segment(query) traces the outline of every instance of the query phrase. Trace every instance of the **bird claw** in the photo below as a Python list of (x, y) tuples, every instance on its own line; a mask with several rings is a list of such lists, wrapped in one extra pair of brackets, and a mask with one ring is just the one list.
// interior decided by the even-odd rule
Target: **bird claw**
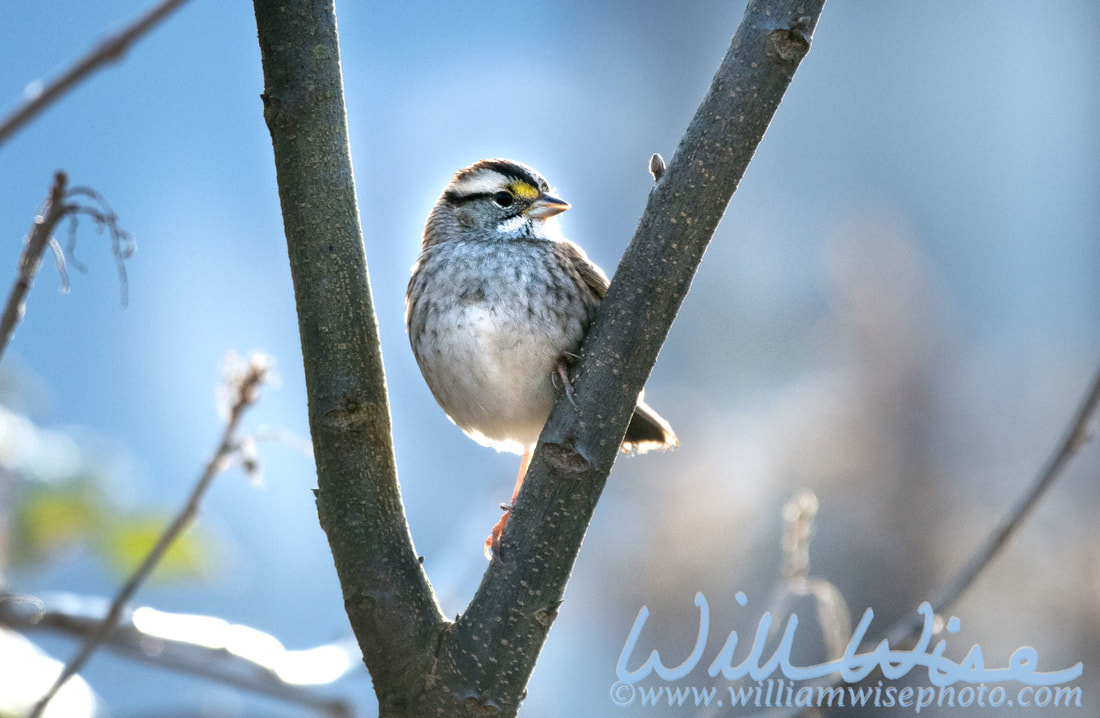
[(500, 553), (500, 541), (502, 533), (510, 515), (511, 505), (502, 503), (501, 507), (505, 512), (497, 524), (493, 527), (489, 536), (485, 541), (484, 550), (487, 559), (492, 560), (499, 559)]
[(566, 396), (572, 406), (578, 408), (574, 397), (575, 393), (574, 388), (568, 374), (566, 357), (578, 358), (576, 354), (567, 353), (558, 359), (555, 369), (555, 374), (552, 376), (552, 380), (555, 376), (561, 380)]
[(569, 402), (575, 409), (578, 408), (576, 402), (574, 398), (574, 391), (571, 385), (566, 385), (565, 389), (565, 393), (567, 398)]

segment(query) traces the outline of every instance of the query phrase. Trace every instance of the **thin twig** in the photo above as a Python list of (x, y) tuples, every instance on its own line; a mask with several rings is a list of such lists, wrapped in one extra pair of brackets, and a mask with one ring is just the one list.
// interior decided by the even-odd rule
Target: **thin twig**
[(189, 525), (197, 513), (200, 500), (216, 476), (226, 468), (230, 457), (237, 451), (236, 431), (243, 412), (258, 399), (259, 389), (269, 372), (269, 364), (264, 358), (254, 358), (249, 364), (248, 371), (238, 378), (233, 388), (234, 395), (225, 426), (214, 456), (209, 460), (185, 504), (137, 569), (116, 594), (106, 615), (96, 631), (88, 637), (75, 657), (68, 662), (50, 689), (36, 705), (28, 718), (40, 718), (45, 707), (67, 680), (80, 671), (94, 652), (117, 626), (125, 605), (129, 602), (138, 588), (149, 576), (159, 563), (170, 546)]
[[(982, 545), (952, 579), (941, 588), (929, 602), (936, 613), (940, 613), (955, 602), (969, 587), (1005, 546), (1013, 534), (1061, 474), (1068, 463), (1091, 438), (1089, 425), (1100, 404), (1100, 369), (1092, 381), (1091, 386), (1055, 451), (1032, 483), (1018, 499), (1015, 505), (1001, 520)], [(913, 616), (909, 616), (895, 624), (887, 635), (893, 646), (920, 630), (924, 619)]]
[[(810, 576), (810, 548), (815, 528), (815, 520), (820, 504), (814, 492), (808, 489), (801, 489), (784, 505), (782, 513), (785, 524), (781, 540), (783, 559), (780, 574), (781, 579), (767, 608), (773, 616), (784, 616), (790, 613), (796, 601), (805, 597), (812, 598), (817, 620), (829, 659), (833, 660), (841, 656), (851, 633), (850, 611), (839, 589), (827, 580)], [(783, 621), (776, 621), (768, 635), (775, 635), (780, 629)]]
[[(124, 261), (133, 255), (136, 246), (133, 237), (119, 226), (117, 216), (101, 194), (88, 187), (69, 187), (66, 173), (58, 171), (42, 212), (36, 217), (20, 260), (17, 276), (0, 319), (0, 359), (3, 354), (19, 321), (23, 316), (26, 296), (36, 275), (46, 247), (50, 247), (54, 254), (57, 268), (62, 280), (62, 291), (68, 293), (69, 285), (66, 269), (66, 253), (70, 256), (69, 260), (79, 271), (85, 271), (84, 266), (71, 258), (75, 245), (77, 224), (80, 216), (90, 217), (95, 223), (98, 233), (108, 232), (111, 238), (112, 248), (120, 283), (121, 305), (126, 306), (128, 299), (128, 284)], [(69, 217), (69, 240), (67, 250), (63, 250), (53, 235), (53, 230), (65, 216)]]
[(31, 286), (42, 256), (51, 239), (54, 228), (68, 211), (65, 203), (68, 179), (66, 173), (58, 171), (55, 176), (43, 213), (37, 217), (20, 259), (18, 274), (0, 319), (0, 356), (1, 358), (18, 322), (22, 316), (25, 297)]
[(86, 271), (84, 266), (74, 260), (76, 219), (78, 214), (85, 215), (95, 220), (97, 231), (102, 234), (105, 230), (110, 234), (112, 249), (120, 284), (120, 303), (125, 307), (128, 303), (128, 280), (125, 268), (125, 261), (131, 257), (136, 249), (136, 244), (131, 234), (118, 226), (118, 218), (102, 194), (92, 188), (78, 185), (70, 190), (69, 197), (80, 196), (87, 198), (91, 204), (78, 204), (73, 206), (72, 222), (70, 226), (69, 240), (66, 250), (70, 260), (79, 271)]
[[(345, 701), (319, 695), (306, 685), (287, 683), (272, 667), (227, 650), (180, 639), (167, 638), (144, 632), (133, 620), (134, 611), (126, 608), (115, 631), (104, 640), (104, 645), (132, 659), (158, 667), (185, 673), (310, 708), (333, 718), (340, 718), (351, 715), (351, 708)], [(0, 593), (0, 624), (22, 631), (48, 631), (85, 639), (100, 629), (105, 600), (72, 594), (58, 594), (39, 597)], [(350, 649), (349, 654), (349, 667), (357, 665)], [(344, 650), (338, 643), (329, 645)], [(151, 645), (157, 646), (155, 651), (148, 650)], [(233, 627), (227, 625), (227, 634)]]
[(150, 30), (186, 0), (163, 0), (120, 32), (107, 38), (80, 59), (59, 77), (46, 86), (31, 99), (18, 108), (0, 123), (0, 145), (19, 129), (62, 95), (100, 67), (110, 62), (120, 59), (134, 42)]

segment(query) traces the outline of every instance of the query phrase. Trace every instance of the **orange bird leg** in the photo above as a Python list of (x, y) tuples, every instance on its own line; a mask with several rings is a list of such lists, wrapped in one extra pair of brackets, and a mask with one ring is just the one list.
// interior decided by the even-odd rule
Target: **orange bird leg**
[(526, 449), (522, 457), (521, 464), (515, 485), (511, 501), (507, 506), (502, 517), (492, 529), (490, 534), (485, 543), (485, 551), (486, 557), (491, 559), (494, 554), (499, 555), (500, 537), (509, 517), (511, 509), (517, 497), (528, 469), (533, 451), (533, 447)]

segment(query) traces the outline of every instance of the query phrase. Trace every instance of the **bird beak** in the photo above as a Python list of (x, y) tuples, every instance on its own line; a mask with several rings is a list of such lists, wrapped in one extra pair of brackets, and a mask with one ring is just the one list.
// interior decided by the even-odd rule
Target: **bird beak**
[(570, 208), (571, 205), (563, 200), (548, 194), (540, 194), (539, 196), (526, 211), (526, 216), (537, 219), (543, 219), (551, 217), (561, 213)]

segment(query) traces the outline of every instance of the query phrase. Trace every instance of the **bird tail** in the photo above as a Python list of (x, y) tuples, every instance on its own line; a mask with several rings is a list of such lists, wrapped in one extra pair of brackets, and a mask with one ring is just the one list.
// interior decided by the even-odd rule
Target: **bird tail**
[(678, 439), (667, 421), (643, 401), (639, 401), (626, 432), (622, 447), (622, 451), (630, 453), (644, 453), (650, 450), (671, 448), (679, 445)]

